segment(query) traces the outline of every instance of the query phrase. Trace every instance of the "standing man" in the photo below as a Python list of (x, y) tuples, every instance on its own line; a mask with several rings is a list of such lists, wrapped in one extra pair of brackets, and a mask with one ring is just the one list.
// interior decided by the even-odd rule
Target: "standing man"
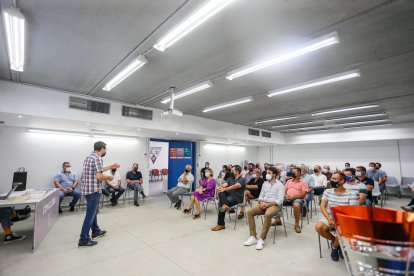
[(97, 242), (91, 239), (89, 235), (89, 231), (92, 230), (92, 238), (93, 239), (104, 236), (107, 232), (99, 228), (97, 221), (97, 213), (100, 200), (100, 193), (102, 185), (102, 181), (113, 180), (113, 176), (106, 176), (102, 173), (107, 170), (120, 167), (119, 164), (115, 163), (111, 166), (103, 167), (103, 162), (102, 157), (106, 156), (106, 143), (99, 141), (94, 144), (94, 150), (85, 160), (83, 164), (82, 181), (81, 189), (82, 193), (85, 197), (87, 203), (85, 216), (78, 244), (79, 247), (84, 247), (96, 245)]
[(75, 172), (71, 172), (71, 166), (70, 162), (64, 162), (62, 165), (62, 171), (57, 174), (54, 178), (54, 183), (55, 187), (60, 189), (59, 206), (59, 213), (63, 213), (62, 212), (60, 205), (63, 200), (65, 196), (72, 196), (72, 200), (70, 204), (69, 203), (70, 208), (69, 212), (73, 212), (75, 206), (77, 202), (80, 198), (81, 194), (76, 188), (78, 185), (78, 178)]
[(182, 208), (181, 207), (182, 202), (179, 197), (181, 195), (189, 192), (193, 183), (194, 179), (194, 177), (191, 172), (192, 167), (190, 165), (186, 165), (184, 173), (181, 174), (177, 181), (178, 181), (177, 186), (167, 191), (167, 195), (169, 198), (171, 202), (171, 204), (175, 204), (174, 207), (178, 209)]
[(141, 194), (144, 199), (146, 196), (144, 193), (142, 185), (143, 181), (142, 173), (138, 170), (138, 164), (134, 163), (131, 171), (128, 172), (126, 176), (127, 186), (129, 189), (134, 190), (134, 204), (135, 206), (139, 206), (138, 199), (138, 193), (142, 193)]

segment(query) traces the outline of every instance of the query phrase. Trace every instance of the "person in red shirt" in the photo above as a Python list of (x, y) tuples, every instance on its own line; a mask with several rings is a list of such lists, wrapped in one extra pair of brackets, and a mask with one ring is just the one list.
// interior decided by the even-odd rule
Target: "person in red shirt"
[(306, 195), (308, 188), (307, 182), (301, 179), (301, 172), (300, 168), (295, 167), (290, 173), (293, 178), (287, 181), (285, 188), (285, 198), (283, 204), (285, 206), (293, 206), (294, 211), (295, 223), (295, 230), (297, 233), (301, 233), (301, 228), (299, 225), (299, 221), (300, 217), (301, 209), (304, 203), (304, 199)]

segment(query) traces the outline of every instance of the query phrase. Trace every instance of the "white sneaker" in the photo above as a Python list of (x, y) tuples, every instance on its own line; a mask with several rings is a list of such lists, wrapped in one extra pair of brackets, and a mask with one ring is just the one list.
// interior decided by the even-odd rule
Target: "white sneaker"
[(256, 244), (257, 244), (257, 239), (255, 237), (251, 236), (249, 236), (249, 237), (245, 243), (243, 244), (246, 246), (250, 246)]
[(257, 241), (256, 250), (262, 250), (264, 247), (264, 242), (265, 244), (264, 240), (260, 239)]

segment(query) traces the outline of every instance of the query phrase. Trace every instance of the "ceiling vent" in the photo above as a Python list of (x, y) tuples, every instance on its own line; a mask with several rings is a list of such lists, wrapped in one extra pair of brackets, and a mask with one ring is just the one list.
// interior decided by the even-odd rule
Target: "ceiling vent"
[(262, 137), (271, 138), (271, 132), (262, 131), (262, 133), (261, 131)]
[(249, 127), (248, 132), (248, 134), (254, 136), (260, 136), (260, 131), (255, 129), (250, 129)]
[(110, 104), (108, 103), (90, 100), (89, 99), (81, 98), (70, 96), (69, 99), (69, 108), (74, 109), (93, 112), (108, 114), (110, 113)]
[(122, 108), (122, 116), (135, 118), (148, 120), (152, 120), (153, 116), (153, 111), (151, 110), (144, 109), (132, 107), (124, 106)]

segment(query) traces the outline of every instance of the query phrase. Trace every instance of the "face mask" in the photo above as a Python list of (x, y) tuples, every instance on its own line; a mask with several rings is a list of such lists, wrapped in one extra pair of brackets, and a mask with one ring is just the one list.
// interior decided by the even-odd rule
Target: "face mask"
[(313, 169), (314, 173), (318, 173), (319, 171), (319, 169), (314, 169), (314, 171)]
[(186, 168), (185, 172), (188, 173), (191, 171), (187, 169)]
[(251, 172), (253, 171), (253, 168), (249, 168), (248, 171)]
[(266, 174), (266, 180), (268, 180), (268, 181), (272, 179), (272, 175), (270, 174)]
[(106, 152), (105, 152), (100, 156), (103, 157), (106, 155)]
[(138, 171), (138, 168), (134, 167), (133, 170), (133, 171), (137, 172), (135, 171)]
[(328, 169), (323, 169), (322, 172), (324, 173), (328, 173)]
[(362, 175), (362, 173), (358, 171), (356, 173), (356, 177), (361, 177)]
[(349, 165), (345, 165), (345, 168), (349, 168), (350, 166)]
[(206, 173), (205, 171), (205, 177), (209, 177), (210, 175), (211, 174), (207, 171)]
[(339, 183), (335, 181), (331, 180), (330, 179), (330, 183), (333, 188), (337, 188), (339, 185)]
[(116, 169), (111, 169), (112, 173), (115, 173), (116, 171)]
[(370, 167), (369, 171), (370, 170), (372, 171), (376, 169), (374, 167)]
[(287, 177), (295, 177), (295, 176), (292, 171), (288, 171), (290, 172), (287, 172)]
[(255, 179), (253, 178), (256, 178), (256, 176), (257, 175), (253, 174), (252, 173), (251, 178)]
[(348, 182), (352, 181), (353, 177), (351, 176), (346, 176), (345, 181)]
[(65, 172), (70, 172), (71, 171), (71, 167), (66, 167), (65, 170)]

